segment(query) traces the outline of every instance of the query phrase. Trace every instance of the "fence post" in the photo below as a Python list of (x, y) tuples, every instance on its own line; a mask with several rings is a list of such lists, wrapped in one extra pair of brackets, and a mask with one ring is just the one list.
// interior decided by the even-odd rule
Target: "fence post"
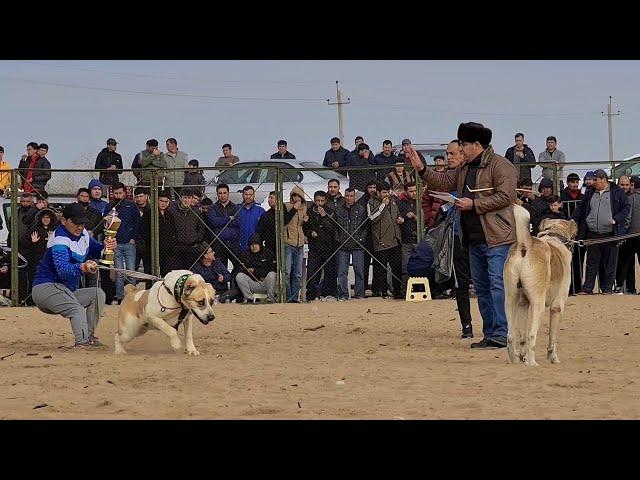
[(560, 195), (559, 188), (559, 173), (558, 175), (559, 164), (555, 163), (553, 163), (553, 191), (554, 195)]
[(285, 253), (285, 245), (284, 234), (285, 230), (284, 219), (284, 213), (283, 184), (284, 178), (282, 170), (276, 166), (275, 182), (276, 196), (276, 243), (277, 253), (276, 251), (279, 288), (279, 299), (281, 303), (287, 303), (286, 290), (286, 276)]
[(417, 235), (417, 243), (421, 242), (424, 236), (424, 218), (423, 211), (421, 206), (423, 193), (423, 180), (414, 168), (415, 175), (416, 191), (417, 191), (416, 200), (416, 213)]
[(160, 269), (159, 262), (160, 258), (159, 251), (159, 244), (160, 240), (159, 235), (159, 222), (158, 193), (157, 170), (153, 168), (152, 173), (151, 192), (151, 233), (150, 237), (151, 245), (148, 247), (151, 248), (151, 260), (152, 266), (151, 271), (152, 275), (160, 276)]
[(14, 169), (11, 172), (11, 212), (10, 216), (11, 234), (11, 302), (14, 307), (18, 306), (19, 302), (19, 271), (18, 267), (19, 259), (18, 255), (19, 243), (18, 211), (18, 191), (19, 179), (18, 170)]

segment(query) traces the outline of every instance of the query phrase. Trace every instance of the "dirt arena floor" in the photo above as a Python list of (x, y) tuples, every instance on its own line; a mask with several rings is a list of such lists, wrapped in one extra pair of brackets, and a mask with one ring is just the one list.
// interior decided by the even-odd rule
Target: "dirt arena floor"
[[(7, 419), (559, 419), (640, 418), (640, 381), (636, 378), (640, 363), (640, 296), (570, 297), (559, 337), (559, 366), (546, 362), (547, 324), (541, 328), (536, 351), (540, 365), (536, 368), (507, 364), (505, 349), (479, 351), (469, 349), (470, 340), (459, 339), (460, 327), (454, 300), (413, 303), (380, 299), (295, 305), (217, 305), (215, 323), (205, 326), (198, 323), (194, 328), (195, 343), (202, 356), (193, 357), (172, 352), (164, 335), (152, 331), (128, 344), (129, 355), (116, 357), (112, 350), (117, 307), (108, 307), (97, 334), (110, 347), (88, 351), (68, 351), (62, 348), (74, 342), (67, 319), (46, 315), (33, 308), (2, 308), (0, 317), (0, 418)], [(472, 306), (476, 339), (481, 335), (481, 323), (475, 299)]]

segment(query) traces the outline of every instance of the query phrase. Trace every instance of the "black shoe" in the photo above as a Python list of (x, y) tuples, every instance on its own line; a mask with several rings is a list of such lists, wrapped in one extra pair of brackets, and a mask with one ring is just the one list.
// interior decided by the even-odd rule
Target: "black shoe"
[(472, 327), (469, 323), (469, 325), (464, 325), (462, 328), (462, 333), (461, 338), (473, 338), (473, 332)]
[(504, 348), (507, 346), (507, 342), (505, 337), (493, 337), (488, 340), (488, 344), (491, 346), (498, 348)]
[(495, 348), (494, 346), (489, 344), (489, 339), (485, 338), (479, 342), (471, 343), (470, 348), (475, 348), (484, 349), (491, 348)]

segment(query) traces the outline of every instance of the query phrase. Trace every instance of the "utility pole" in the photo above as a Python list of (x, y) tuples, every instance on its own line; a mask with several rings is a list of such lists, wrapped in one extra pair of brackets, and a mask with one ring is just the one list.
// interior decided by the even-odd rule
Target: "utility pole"
[(336, 95), (337, 101), (333, 103), (330, 102), (330, 99), (327, 99), (328, 105), (337, 105), (338, 109), (338, 114), (339, 136), (342, 145), (344, 145), (343, 120), (342, 105), (349, 104), (351, 99), (348, 97), (346, 102), (342, 102), (342, 96), (341, 92), (339, 88), (339, 83), (340, 82), (336, 81), (336, 90), (337, 94)]
[[(609, 103), (607, 107), (607, 111), (606, 115), (608, 119), (608, 127), (609, 149), (609, 160), (613, 166), (614, 159), (613, 146), (612, 118), (612, 116), (616, 116), (621, 114), (619, 110), (615, 113), (612, 113), (612, 98), (613, 97), (609, 96)], [(606, 113), (601, 112), (603, 116)]]

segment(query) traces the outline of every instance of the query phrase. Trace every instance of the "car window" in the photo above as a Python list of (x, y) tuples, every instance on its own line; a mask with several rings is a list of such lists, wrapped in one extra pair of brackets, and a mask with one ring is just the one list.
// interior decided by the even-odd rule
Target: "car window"
[(250, 168), (232, 169), (223, 171), (218, 177), (218, 184), (222, 183), (231, 184), (247, 184), (253, 182), (253, 177), (255, 173), (255, 166)]
[(275, 168), (267, 168), (265, 167), (257, 169), (257, 176), (254, 182), (258, 184), (265, 183), (275, 183)]
[(303, 172), (291, 170), (283, 170), (284, 176), (284, 182), (291, 182), (300, 183), (304, 177)]
[(334, 171), (327, 168), (323, 166), (316, 162), (301, 162), (301, 166), (308, 168), (313, 168), (318, 170), (313, 170), (313, 172), (320, 177), (325, 180), (331, 180), (336, 178), (339, 174)]

